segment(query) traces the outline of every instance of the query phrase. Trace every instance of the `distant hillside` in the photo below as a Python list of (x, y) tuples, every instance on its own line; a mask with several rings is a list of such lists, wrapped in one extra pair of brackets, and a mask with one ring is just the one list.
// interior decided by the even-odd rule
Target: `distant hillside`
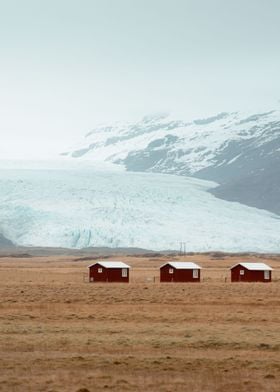
[(14, 246), (14, 245), (11, 241), (6, 238), (0, 233), (0, 247), (3, 248), (13, 248)]

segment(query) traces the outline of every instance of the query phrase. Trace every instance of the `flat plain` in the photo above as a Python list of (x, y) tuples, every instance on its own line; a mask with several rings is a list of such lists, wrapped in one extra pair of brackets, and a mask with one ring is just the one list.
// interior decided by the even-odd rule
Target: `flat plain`
[(202, 267), (202, 283), (159, 283), (159, 266), (171, 258), (164, 256), (151, 257), (133, 256), (116, 257), (132, 265), (130, 284), (109, 283), (101, 284), (87, 282), (87, 266), (91, 261), (60, 255), (61, 256), (23, 258), (11, 257), (0, 257), (0, 391), (36, 391), (57, 392), (61, 391), (78, 392), (110, 390), (115, 391), (138, 391), (167, 392), (185, 391), (200, 392), (216, 391), (223, 392), (280, 392), (280, 257), (266, 256), (257, 260), (269, 263), (274, 269), (272, 283), (230, 283), (229, 267), (239, 261), (250, 261), (253, 257), (203, 255), (181, 256), (175, 259), (198, 262)]

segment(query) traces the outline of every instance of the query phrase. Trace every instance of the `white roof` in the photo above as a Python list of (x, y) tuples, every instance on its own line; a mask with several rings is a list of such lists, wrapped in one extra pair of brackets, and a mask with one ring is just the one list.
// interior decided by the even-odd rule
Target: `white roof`
[(266, 264), (262, 263), (253, 263), (251, 262), (247, 263), (241, 262), (243, 263), (238, 263), (236, 264), (232, 267), (230, 268), (232, 269), (238, 265), (240, 265), (245, 268), (249, 270), (263, 271), (264, 270), (272, 270), (272, 268)]
[(89, 268), (97, 264), (98, 264), (105, 268), (130, 268), (130, 266), (120, 261), (104, 261), (100, 260), (102, 261), (97, 261), (94, 263), (88, 266), (88, 268)]
[(171, 261), (166, 263), (159, 268), (161, 268), (166, 265), (169, 265), (176, 269), (201, 269), (201, 267), (195, 263), (191, 262), (173, 262)]

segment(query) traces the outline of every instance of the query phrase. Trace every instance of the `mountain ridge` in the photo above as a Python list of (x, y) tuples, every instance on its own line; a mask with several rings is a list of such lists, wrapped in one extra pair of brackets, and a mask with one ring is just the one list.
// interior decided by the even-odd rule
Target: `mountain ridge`
[(216, 196), (226, 200), (232, 200), (280, 214), (280, 189), (279, 185), (280, 171), (280, 110), (270, 110), (257, 113), (223, 112), (213, 116), (190, 121), (175, 120), (166, 115), (148, 116), (137, 122), (99, 127), (89, 132), (79, 146), (63, 154), (74, 159), (87, 159), (114, 163), (120, 165), (133, 172), (152, 172), (195, 177), (217, 182), (218, 188), (209, 190)]

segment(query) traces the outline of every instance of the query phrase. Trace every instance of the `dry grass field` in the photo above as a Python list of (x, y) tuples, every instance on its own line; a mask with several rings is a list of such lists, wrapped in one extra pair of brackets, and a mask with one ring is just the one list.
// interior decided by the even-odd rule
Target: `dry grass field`
[(208, 268), (202, 271), (203, 279), (201, 283), (176, 284), (170, 283), (160, 284), (158, 268), (168, 257), (118, 257), (132, 266), (131, 284), (106, 284), (87, 283), (82, 280), (89, 261), (75, 261), (73, 257), (0, 258), (0, 391), (40, 391), (57, 392), (61, 391), (78, 392), (110, 390), (115, 391), (136, 391), (173, 392), (180, 391), (203, 392), (214, 391), (225, 392), (280, 392), (280, 258), (264, 259), (275, 269), (272, 283), (230, 283), (228, 267), (239, 261), (237, 257), (199, 256), (177, 258), (183, 260), (193, 260)]

